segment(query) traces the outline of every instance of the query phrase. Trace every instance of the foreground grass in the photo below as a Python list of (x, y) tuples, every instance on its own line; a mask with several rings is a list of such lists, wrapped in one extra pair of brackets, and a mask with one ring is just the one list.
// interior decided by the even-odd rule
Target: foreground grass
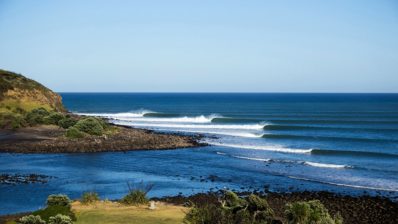
[(103, 201), (88, 205), (83, 205), (79, 202), (72, 203), (72, 209), (75, 213), (77, 217), (77, 224), (96, 224), (94, 223), (111, 224), (127, 223), (136, 224), (156, 224), (160, 223), (169, 224), (180, 224), (188, 211), (185, 207), (166, 204), (158, 202), (155, 210), (149, 210), (147, 206), (126, 206), (115, 202)]

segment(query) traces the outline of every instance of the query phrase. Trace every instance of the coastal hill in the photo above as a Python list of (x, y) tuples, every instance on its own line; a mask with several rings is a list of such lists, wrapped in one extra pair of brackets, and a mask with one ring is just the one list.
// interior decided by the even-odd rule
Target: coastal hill
[(121, 151), (151, 149), (166, 149), (192, 147), (201, 145), (193, 137), (156, 133), (146, 130), (117, 126), (110, 123), (106, 120), (100, 118), (84, 116), (80, 116), (68, 112), (63, 105), (61, 96), (35, 81), (18, 74), (0, 69), (0, 152), (33, 153), (87, 152), (112, 151)]
[(1, 112), (9, 111), (10, 112), (17, 112), (21, 110), (28, 111), (37, 108), (42, 107), (48, 110), (51, 110), (61, 112), (65, 111), (62, 101), (61, 96), (39, 83), (35, 81), (25, 77), (22, 75), (0, 69), (0, 104)]

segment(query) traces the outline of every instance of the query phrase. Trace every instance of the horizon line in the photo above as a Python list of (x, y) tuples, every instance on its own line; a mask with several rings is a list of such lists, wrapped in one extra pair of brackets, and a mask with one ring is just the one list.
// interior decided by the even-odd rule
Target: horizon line
[(187, 94), (185, 93), (194, 94), (398, 94), (398, 92), (227, 92), (229, 91), (223, 92), (188, 92), (190, 91), (185, 92), (181, 91), (171, 92), (155, 92), (157, 91), (152, 92), (148, 91), (143, 92), (125, 91), (127, 92), (121, 91), (107, 91), (101, 92), (95, 91), (89, 92), (91, 91), (54, 91), (57, 93), (88, 93), (86, 94), (95, 93), (99, 93), (120, 94), (151, 94), (155, 93), (164, 94)]

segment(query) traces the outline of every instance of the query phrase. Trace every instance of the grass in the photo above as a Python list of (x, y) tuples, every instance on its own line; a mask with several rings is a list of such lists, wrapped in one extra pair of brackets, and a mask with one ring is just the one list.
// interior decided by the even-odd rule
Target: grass
[(34, 109), (42, 107), (49, 111), (51, 111), (53, 110), (49, 105), (35, 102), (32, 102), (26, 99), (21, 99), (17, 100), (13, 99), (5, 99), (0, 102), (0, 107), (3, 112), (16, 112), (14, 111), (18, 108), (28, 112)]
[(88, 205), (84, 205), (79, 202), (72, 203), (72, 210), (76, 213), (77, 219), (76, 224), (92, 224), (96, 223), (109, 224), (129, 223), (134, 224), (158, 224), (162, 223), (167, 224), (178, 224), (182, 223), (188, 208), (180, 206), (170, 205), (158, 202), (155, 210), (149, 210), (147, 206), (127, 206), (116, 202), (102, 201)]

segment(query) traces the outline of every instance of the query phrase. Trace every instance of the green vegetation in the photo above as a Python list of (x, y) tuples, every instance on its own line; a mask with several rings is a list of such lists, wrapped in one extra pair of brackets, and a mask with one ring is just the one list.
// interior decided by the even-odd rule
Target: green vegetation
[(31, 214), (36, 215), (37, 215), (41, 217), (44, 220), (48, 222), (50, 218), (59, 214), (66, 215), (64, 216), (69, 216), (72, 220), (76, 220), (76, 218), (75, 214), (71, 211), (71, 207), (69, 206), (51, 205), (53, 206), (47, 206), (46, 208), (36, 211)]
[(34, 109), (26, 114), (25, 118), (28, 124), (29, 124), (32, 126), (39, 124), (44, 124), (45, 117), (46, 117), (51, 113), (44, 108), (36, 108), (38, 109)]
[[(214, 203), (195, 205), (193, 207), (187, 214), (183, 223), (190, 224), (228, 224), (232, 223), (253, 224), (283, 223), (275, 218), (274, 212), (268, 204), (266, 200), (256, 195), (252, 194), (247, 197), (240, 197), (230, 191), (226, 191), (221, 199), (219, 199), (220, 203)], [(287, 204), (285, 213), (285, 217), (288, 224), (342, 224), (343, 222), (340, 215), (334, 218), (331, 217), (327, 210), (321, 202), (317, 200), (305, 202), (296, 202), (291, 204)]]
[(58, 122), (58, 126), (63, 127), (61, 128), (68, 129), (70, 127), (74, 126), (77, 122), (77, 119), (72, 118), (68, 115), (62, 119), (61, 118)]
[(100, 199), (97, 193), (95, 192), (84, 192), (82, 196), (81, 203), (84, 204), (89, 204), (99, 201)]
[(31, 90), (36, 90), (43, 91), (50, 90), (45, 87), (39, 83), (33, 80), (27, 78), (19, 74), (18, 74), (8, 71), (0, 69), (0, 97), (4, 97), (4, 96), (8, 90), (12, 90), (18, 88), (18, 89)]
[(125, 196), (121, 199), (121, 203), (128, 205), (138, 205), (145, 204), (149, 203), (149, 199), (146, 196), (146, 192), (145, 192), (141, 190), (135, 190), (131, 191)]
[(71, 202), (68, 196), (67, 195), (59, 194), (57, 195), (49, 195), (47, 199), (47, 206), (62, 206), (69, 207)]
[(72, 221), (70, 217), (68, 216), (63, 215), (59, 214), (55, 216), (49, 218), (49, 222), (47, 223), (52, 224), (72, 224)]
[(194, 224), (215, 223), (220, 224), (239, 223), (262, 224), (272, 223), (274, 219), (274, 213), (268, 204), (266, 200), (259, 197), (253, 194), (245, 198), (241, 198), (231, 191), (226, 191), (220, 204), (215, 204), (195, 205), (187, 215), (184, 220), (184, 223)]
[(28, 215), (30, 216), (25, 216), (21, 218), (16, 222), (19, 224), (43, 224), (47, 223), (43, 220), (42, 220), (40, 216)]
[(54, 111), (61, 112), (65, 111), (64, 106), (63, 108), (61, 97), (36, 81), (27, 78), (22, 75), (0, 69), (0, 117), (4, 117), (11, 114), (22, 114), (27, 113), (35, 109), (40, 107), (44, 108), (48, 111)]
[(80, 131), (87, 133), (91, 135), (102, 135), (104, 130), (104, 126), (100, 121), (99, 119), (92, 117), (88, 117), (80, 120), (73, 126)]
[[(141, 224), (164, 223), (170, 224), (174, 223), (197, 224), (268, 224), (275, 223), (298, 224), (342, 224), (343, 220), (339, 214), (336, 217), (332, 218), (323, 204), (317, 200), (290, 203), (286, 205), (285, 216), (284, 223), (280, 218), (276, 218), (274, 212), (265, 199), (253, 194), (243, 197), (239, 196), (233, 192), (229, 191), (225, 191), (223, 195), (218, 198), (218, 202), (204, 202), (194, 205), (190, 208), (162, 203), (158, 202), (154, 210), (148, 209), (146, 194), (153, 186), (151, 185), (144, 185), (142, 182), (134, 188), (129, 184), (129, 194), (119, 202), (104, 201), (100, 201), (97, 193), (93, 192), (85, 192), (82, 196), (81, 202), (77, 201), (71, 203), (70, 199), (65, 195), (50, 195), (47, 200), (47, 208), (34, 212), (30, 215), (22, 217), (15, 223), (29, 224), (62, 224), (81, 223), (87, 224), (96, 223), (110, 223), (114, 224), (119, 223), (134, 223)], [(10, 221), (6, 223), (14, 223), (14, 221)]]
[(71, 202), (67, 195), (58, 194), (60, 195), (52, 195), (48, 196), (47, 201), (47, 207), (43, 209), (33, 212), (32, 214), (40, 217), (47, 222), (49, 222), (50, 218), (55, 216), (59, 214), (62, 215), (70, 217), (71, 220), (76, 220), (76, 216), (75, 215), (71, 210)]
[(324, 206), (319, 200), (313, 200), (306, 202), (297, 202), (289, 204), (287, 206), (285, 213), (289, 224), (310, 224), (314, 223), (321, 224), (343, 224), (342, 217), (338, 216), (333, 219), (328, 212), (328, 210)]
[(80, 131), (76, 128), (75, 127), (72, 127), (68, 128), (65, 134), (66, 137), (73, 139), (81, 138), (85, 137), (85, 133), (84, 133)]
[(111, 127), (102, 119), (91, 117), (77, 118), (64, 113), (65, 110), (62, 104), (61, 97), (36, 81), (27, 78), (22, 75), (0, 69), (0, 129), (6, 128), (17, 129), (23, 127), (42, 125), (56, 125), (66, 130), (65, 136), (72, 139), (81, 138), (89, 135), (93, 135), (97, 136), (114, 134), (117, 130), (115, 127)]
[(148, 204), (149, 200), (146, 195), (153, 187), (153, 185), (149, 184), (144, 184), (144, 182), (140, 182), (140, 183), (134, 185), (129, 183), (127, 183), (128, 189), (129, 189), (128, 194), (121, 199), (120, 202), (127, 205), (139, 205)]
[(61, 113), (55, 112), (51, 112), (50, 114), (44, 117), (44, 123), (47, 124), (58, 125), (59, 121), (65, 118), (65, 116)]
[[(18, 74), (0, 69), (0, 128), (14, 128), (12, 129), (44, 123), (44, 115), (39, 113), (45, 111), (62, 112), (66, 111), (63, 107), (61, 97), (39, 83), (35, 81)], [(51, 116), (49, 119), (56, 117)], [(48, 120), (49, 123), (53, 121)]]
[(112, 127), (103, 120), (99, 118), (91, 117), (84, 117), (82, 118), (72, 117), (59, 112), (49, 111), (42, 107), (36, 108), (28, 112), (21, 111), (20, 113), (0, 113), (0, 128), (9, 127), (15, 129), (23, 127), (41, 125), (57, 125), (62, 128), (67, 129), (65, 136), (72, 139), (82, 138), (88, 135), (93, 135), (100, 136), (105, 134), (110, 135), (114, 134), (117, 130), (117, 127)]

